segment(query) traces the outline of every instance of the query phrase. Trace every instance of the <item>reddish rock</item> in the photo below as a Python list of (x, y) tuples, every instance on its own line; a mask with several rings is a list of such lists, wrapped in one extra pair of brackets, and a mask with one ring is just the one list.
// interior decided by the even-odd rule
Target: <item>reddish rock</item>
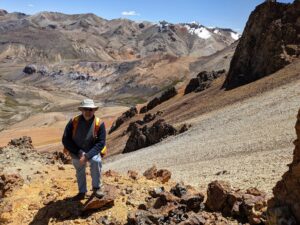
[[(268, 220), (271, 225), (280, 224), (280, 221), (286, 221), (286, 224), (300, 224), (300, 182), (299, 184), (300, 174), (299, 170), (300, 166), (300, 109), (298, 112), (297, 121), (295, 126), (297, 138), (294, 142), (295, 146), (293, 160), (291, 164), (289, 164), (289, 170), (283, 175), (281, 180), (277, 183), (273, 190), (274, 198), (268, 202)], [(296, 0), (295, 3), (299, 5), (299, 12), (300, 10), (300, 2), (296, 3)]]
[(138, 172), (132, 170), (128, 170), (128, 175), (131, 179), (136, 180), (138, 179)]
[(171, 177), (171, 172), (169, 170), (163, 169), (161, 169), (157, 171), (156, 176), (162, 183), (165, 183), (169, 181)]
[(117, 189), (115, 186), (109, 185), (104, 185), (103, 189), (104, 195), (104, 197), (100, 199), (96, 197), (93, 197), (93, 198), (89, 200), (84, 204), (83, 211), (98, 209), (99, 209), (105, 206), (112, 206), (114, 203), (115, 198), (116, 200), (117, 194)]
[(18, 187), (21, 187), (24, 183), (24, 181), (22, 177), (18, 174), (0, 174), (0, 198), (3, 198), (9, 196), (13, 190), (14, 189)]
[(157, 174), (157, 169), (155, 165), (145, 171), (143, 174), (143, 176), (144, 176), (148, 179), (155, 179)]
[(225, 206), (227, 200), (228, 194), (232, 191), (231, 186), (228, 182), (222, 181), (213, 181), (208, 185), (207, 196), (206, 207), (211, 210), (214, 211), (221, 211)]

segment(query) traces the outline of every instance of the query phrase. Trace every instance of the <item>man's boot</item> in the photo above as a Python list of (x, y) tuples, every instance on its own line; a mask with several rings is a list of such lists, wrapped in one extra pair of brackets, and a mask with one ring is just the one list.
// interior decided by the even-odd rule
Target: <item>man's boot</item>
[(94, 193), (95, 197), (99, 198), (103, 198), (104, 196), (104, 192), (100, 189), (102, 188), (94, 188), (93, 191), (93, 195)]

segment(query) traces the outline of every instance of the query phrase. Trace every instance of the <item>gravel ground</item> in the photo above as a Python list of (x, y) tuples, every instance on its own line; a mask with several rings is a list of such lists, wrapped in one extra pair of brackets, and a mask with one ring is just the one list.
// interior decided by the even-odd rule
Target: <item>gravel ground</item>
[(287, 164), (291, 162), (294, 147), (292, 143), (296, 136), (294, 127), (298, 110), (300, 106), (300, 80), (294, 83), (288, 84), (243, 101), (200, 116), (187, 122), (194, 125), (189, 131), (178, 136), (169, 138), (162, 142), (155, 145), (129, 154), (121, 155), (107, 161), (104, 165), (104, 169), (110, 169), (125, 172), (129, 169), (135, 169), (142, 172), (154, 164), (159, 168), (165, 168), (171, 170), (174, 179), (197, 186), (201, 189), (206, 189), (208, 183), (217, 179), (230, 181), (233, 186), (243, 189), (250, 187), (256, 187), (271, 194), (272, 188), (287, 169)]

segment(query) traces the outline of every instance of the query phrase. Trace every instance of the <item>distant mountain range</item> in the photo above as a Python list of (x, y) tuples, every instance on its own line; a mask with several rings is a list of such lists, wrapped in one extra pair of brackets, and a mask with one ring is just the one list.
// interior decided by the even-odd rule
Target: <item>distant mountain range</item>
[[(62, 88), (92, 97), (97, 96), (108, 101), (117, 99), (121, 102), (142, 102), (164, 89), (179, 82), (185, 82), (192, 76), (199, 72), (197, 64), (204, 57), (209, 56), (222, 50), (237, 41), (239, 34), (231, 29), (215, 28), (209, 28), (195, 22), (189, 23), (172, 24), (162, 20), (157, 24), (149, 22), (136, 22), (125, 19), (106, 20), (93, 14), (82, 14), (70, 15), (54, 12), (43, 12), (33, 15), (28, 15), (21, 13), (10, 13), (0, 10), (0, 63), (21, 64), (35, 64), (39, 67), (47, 68), (48, 73), (42, 77), (39, 75), (29, 78), (20, 73), (17, 77), (13, 76), (9, 78), (48, 89)], [(225, 64), (229, 65), (230, 57), (226, 59)], [(84, 79), (90, 76), (94, 77), (91, 79)], [(218, 69), (228, 69), (227, 66)], [(193, 68), (197, 68), (194, 72)]]
[(83, 14), (69, 15), (53, 12), (43, 12), (33, 15), (28, 15), (21, 13), (8, 13), (4, 10), (1, 10), (0, 17), (0, 45), (2, 56), (14, 58), (19, 61), (53, 61), (57, 62), (64, 59), (97, 60), (107, 61), (112, 60), (120, 60), (137, 59), (145, 57), (155, 53), (167, 53), (176, 56), (205, 56), (210, 55), (236, 41), (239, 37), (238, 33), (230, 29), (214, 28), (208, 28), (195, 22), (191, 23), (173, 24), (163, 21), (157, 24), (146, 22), (139, 23), (125, 19), (106, 20), (93, 14)]

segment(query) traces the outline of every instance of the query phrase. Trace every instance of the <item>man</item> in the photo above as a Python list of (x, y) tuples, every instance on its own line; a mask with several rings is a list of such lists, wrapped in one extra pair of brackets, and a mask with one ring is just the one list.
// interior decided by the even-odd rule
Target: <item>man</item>
[(81, 111), (80, 115), (73, 118), (67, 124), (63, 135), (62, 142), (65, 148), (70, 154), (72, 158), (72, 162), (76, 170), (76, 174), (79, 192), (73, 199), (76, 200), (83, 200), (87, 192), (86, 175), (85, 171), (87, 162), (90, 162), (90, 169), (92, 180), (92, 186), (94, 195), (99, 198), (103, 197), (103, 193), (101, 189), (101, 166), (102, 168), (101, 156), (105, 155), (106, 148), (105, 144), (106, 134), (104, 122), (100, 122), (99, 118), (95, 117), (95, 112), (98, 108), (91, 99), (84, 99), (78, 109)]

